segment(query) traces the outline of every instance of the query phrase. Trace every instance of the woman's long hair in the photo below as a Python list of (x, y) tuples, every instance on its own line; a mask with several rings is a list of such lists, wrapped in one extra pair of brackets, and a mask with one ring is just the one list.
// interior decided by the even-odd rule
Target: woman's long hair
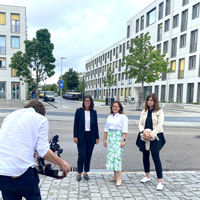
[(119, 112), (117, 113), (121, 114), (125, 114), (123, 112), (123, 107), (120, 101), (115, 101), (111, 104), (110, 109), (110, 114), (113, 114), (112, 107), (116, 102), (120, 108)]
[(147, 102), (151, 96), (154, 102), (153, 109), (153, 111), (157, 111), (160, 110), (158, 99), (157, 95), (154, 93), (152, 93), (150, 94), (146, 97), (145, 107), (144, 108), (146, 112), (149, 108), (148, 104), (147, 103)]
[(94, 108), (94, 103), (92, 98), (91, 95), (87, 95), (83, 98), (82, 109), (83, 110), (85, 110), (85, 107), (84, 102), (86, 98), (89, 98), (90, 102), (90, 106), (89, 109), (91, 112)]

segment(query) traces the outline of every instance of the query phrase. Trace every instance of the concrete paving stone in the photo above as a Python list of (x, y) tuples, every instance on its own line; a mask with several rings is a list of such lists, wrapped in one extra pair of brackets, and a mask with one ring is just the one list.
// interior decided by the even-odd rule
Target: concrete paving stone
[(135, 200), (146, 200), (146, 198), (144, 197), (135, 197), (134, 196)]
[(114, 197), (114, 200), (123, 200), (123, 198), (121, 197)]
[(111, 197), (108, 198), (106, 197), (101, 199), (106, 200), (113, 200), (113, 198)]
[(91, 193), (100, 193), (100, 191), (98, 190), (93, 189), (95, 190), (90, 190)]
[(200, 200), (200, 197), (191, 197), (190, 196), (191, 200)]
[(124, 200), (136, 200), (133, 198), (124, 198)]
[(78, 194), (70, 194), (69, 192), (69, 198), (78, 198)]
[(119, 192), (111, 192), (111, 196), (116, 197), (121, 197), (121, 193)]
[(131, 194), (135, 197), (140, 197), (144, 195), (142, 194), (138, 192), (139, 193), (134, 192), (133, 194), (131, 191)]
[(95, 193), (90, 193), (90, 196), (93, 197), (101, 197), (101, 194), (97, 192)]
[(102, 198), (100, 197), (92, 197), (91, 200), (102, 200)]
[(125, 198), (126, 197), (129, 198), (127, 197), (132, 197), (134, 196), (130, 193), (125, 193), (121, 195)]
[(120, 191), (116, 188), (110, 188), (108, 189), (112, 192), (115, 192)]
[(62, 199), (60, 198), (64, 199), (67, 199), (68, 196), (66, 195), (58, 195), (58, 199)]

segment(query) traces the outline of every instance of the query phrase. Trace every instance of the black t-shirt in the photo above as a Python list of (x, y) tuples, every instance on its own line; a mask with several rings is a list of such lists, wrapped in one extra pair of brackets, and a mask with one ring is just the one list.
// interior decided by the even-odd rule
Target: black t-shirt
[(149, 129), (153, 130), (152, 116), (153, 108), (152, 110), (148, 109), (148, 113), (145, 124), (145, 129)]

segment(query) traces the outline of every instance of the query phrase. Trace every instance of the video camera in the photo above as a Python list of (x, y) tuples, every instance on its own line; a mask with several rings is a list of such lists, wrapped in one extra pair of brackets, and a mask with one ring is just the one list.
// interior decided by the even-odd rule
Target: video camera
[[(65, 176), (58, 176), (58, 174), (59, 170), (57, 169), (53, 169), (51, 168), (51, 164), (45, 164), (45, 159), (39, 156), (37, 158), (38, 165), (38, 169), (37, 170), (39, 174), (41, 174), (52, 177), (59, 179), (65, 178), (63, 177)], [(59, 143), (58, 145), (58, 140), (59, 136), (57, 135), (56, 135), (49, 141), (50, 145), (50, 149), (60, 157), (60, 153), (61, 154), (63, 153), (63, 149), (61, 149)]]

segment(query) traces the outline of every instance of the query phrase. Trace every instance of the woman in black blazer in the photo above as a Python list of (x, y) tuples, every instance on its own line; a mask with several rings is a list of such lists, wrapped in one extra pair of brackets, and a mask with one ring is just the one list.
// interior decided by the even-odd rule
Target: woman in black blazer
[(76, 178), (77, 182), (81, 180), (81, 174), (83, 171), (83, 165), (84, 167), (84, 177), (87, 181), (90, 179), (87, 173), (90, 169), (90, 163), (93, 150), (95, 144), (97, 145), (99, 142), (99, 135), (97, 119), (97, 113), (94, 109), (93, 111), (94, 105), (93, 101), (92, 96), (88, 95), (84, 97), (83, 102), (82, 108), (77, 109), (76, 114), (75, 112), (74, 129), (74, 141), (77, 145), (78, 153), (78, 159), (77, 163), (78, 167), (78, 173)]

